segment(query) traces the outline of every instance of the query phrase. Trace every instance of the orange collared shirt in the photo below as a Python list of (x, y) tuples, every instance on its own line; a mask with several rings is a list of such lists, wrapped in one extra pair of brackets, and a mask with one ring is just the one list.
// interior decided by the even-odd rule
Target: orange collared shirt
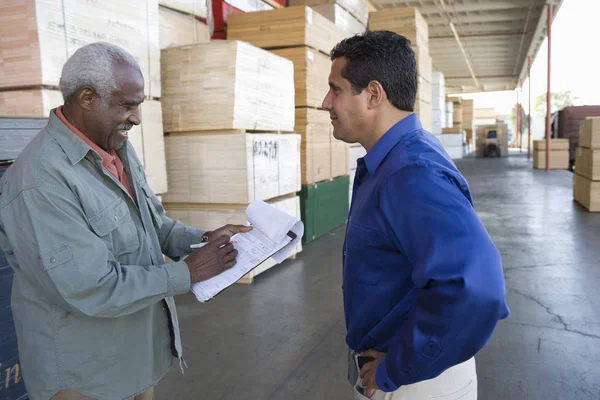
[(117, 153), (113, 150), (109, 153), (99, 147), (67, 120), (62, 112), (62, 105), (56, 109), (56, 114), (61, 121), (72, 131), (76, 134), (95, 151), (101, 156), (103, 167), (112, 175), (125, 187), (127, 191), (134, 200), (136, 199), (135, 194), (131, 187), (127, 176), (124, 170), (124, 166)]

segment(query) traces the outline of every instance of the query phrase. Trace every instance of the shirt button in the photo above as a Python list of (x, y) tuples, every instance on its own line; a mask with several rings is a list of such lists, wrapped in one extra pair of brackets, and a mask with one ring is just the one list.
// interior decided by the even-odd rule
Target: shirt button
[(51, 257), (50, 260), (51, 263), (54, 263), (58, 260), (54, 257)]
[(114, 219), (116, 222), (118, 219), (118, 218), (115, 214)]

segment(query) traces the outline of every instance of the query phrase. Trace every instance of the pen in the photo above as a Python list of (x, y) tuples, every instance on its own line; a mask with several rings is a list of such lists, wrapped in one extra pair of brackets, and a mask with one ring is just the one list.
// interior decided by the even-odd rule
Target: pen
[[(202, 248), (210, 242), (201, 242), (203, 243), (193, 244), (189, 247), (192, 249)], [(227, 243), (230, 244), (234, 244), (238, 242), (234, 241), (231, 241)], [(221, 248), (225, 246), (225, 244), (221, 246), (219, 247)]]

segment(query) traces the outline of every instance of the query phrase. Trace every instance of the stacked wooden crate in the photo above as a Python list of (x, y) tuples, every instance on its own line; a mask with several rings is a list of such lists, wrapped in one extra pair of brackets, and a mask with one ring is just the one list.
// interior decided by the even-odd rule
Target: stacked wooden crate
[[(569, 169), (569, 139), (551, 139), (550, 142), (549, 169)], [(533, 140), (534, 147), (533, 160), (533, 169), (546, 169), (546, 139), (542, 140)]]
[(331, 20), (338, 27), (342, 30), (347, 37), (362, 33), (366, 31), (366, 27), (368, 23), (369, 10), (365, 3), (361, 0), (289, 0), (288, 6), (310, 6), (313, 10)]
[(129, 137), (146, 168), (150, 186), (157, 193), (167, 192), (167, 186), (160, 107), (161, 87), (160, 83), (159, 8), (157, 0), (133, 0), (127, 3), (127, 12), (123, 13), (123, 4), (117, 1), (89, 2), (72, 0), (58, 1), (30, 0), (4, 0), (0, 6), (0, 95), (0, 115), (22, 117), (48, 117), (50, 110), (61, 105), (63, 101), (58, 85), (64, 63), (79, 48), (92, 42), (105, 41), (118, 45), (128, 51), (138, 60), (145, 82), (146, 102), (141, 106), (142, 125), (131, 130)]
[(432, 74), (432, 133), (437, 136), (441, 135), (443, 130), (446, 126), (445, 121), (446, 117), (445, 106), (446, 106), (445, 99), (445, 81), (444, 74), (435, 70)]
[(378, 11), (370, 12), (368, 27), (370, 31), (383, 30), (393, 31), (405, 37), (411, 41), (413, 49), (416, 55), (417, 67), (419, 75), (419, 83), (415, 107), (415, 111), (419, 116), (424, 129), (432, 131), (432, 60), (429, 54), (429, 42), (428, 25), (417, 8), (401, 8), (383, 9)]
[[(299, 199), (296, 194), (300, 189), (300, 135), (293, 133), (295, 120), (294, 97), (294, 73), (291, 61), (245, 42), (230, 40), (219, 40), (208, 43), (174, 47), (162, 50), (161, 60), (163, 75), (163, 115), (165, 133), (167, 168), (170, 184), (168, 193), (163, 196), (163, 203), (168, 214), (188, 224), (209, 230), (215, 229), (229, 222), (245, 223), (245, 209), (253, 200), (263, 200), (283, 209), (300, 218)], [(258, 273), (275, 263), (263, 264), (243, 279), (249, 283)]]
[(600, 117), (589, 117), (580, 123), (579, 146), (576, 151), (575, 170), (573, 186), (573, 191), (574, 199), (583, 206), (590, 212), (600, 212)]
[(334, 46), (345, 37), (345, 33), (331, 21), (306, 6), (296, 6), (276, 10), (230, 15), (228, 23), (228, 39), (233, 40), (242, 40), (270, 51), (293, 62), (295, 89), (295, 131), (302, 136), (301, 164), (302, 168), (302, 187), (317, 185), (349, 174), (349, 150), (347, 144), (334, 138), (329, 112), (320, 108), (329, 90), (328, 81), (331, 66), (330, 53)]

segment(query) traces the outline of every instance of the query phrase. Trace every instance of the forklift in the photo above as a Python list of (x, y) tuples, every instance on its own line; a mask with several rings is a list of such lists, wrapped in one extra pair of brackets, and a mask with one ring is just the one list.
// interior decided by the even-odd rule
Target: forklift
[(485, 131), (484, 156), (485, 157), (501, 157), (501, 148), (500, 143), (498, 137), (497, 128), (486, 128)]

